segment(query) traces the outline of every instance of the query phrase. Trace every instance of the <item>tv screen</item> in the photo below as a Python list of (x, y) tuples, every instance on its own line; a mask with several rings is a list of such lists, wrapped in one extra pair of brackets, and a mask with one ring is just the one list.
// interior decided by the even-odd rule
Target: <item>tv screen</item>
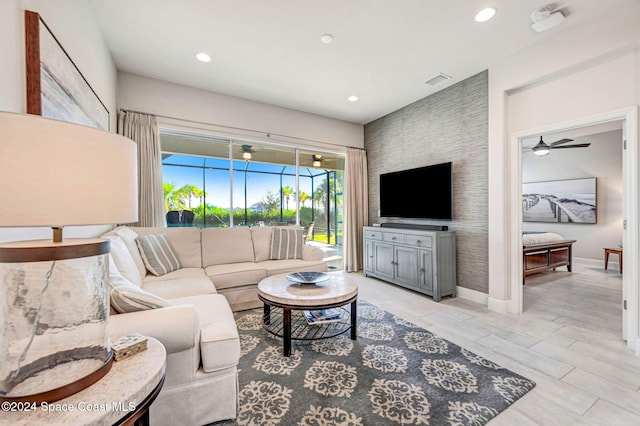
[(451, 172), (452, 162), (383, 174), (380, 175), (380, 217), (418, 218), (445, 220), (452, 220), (452, 178)]

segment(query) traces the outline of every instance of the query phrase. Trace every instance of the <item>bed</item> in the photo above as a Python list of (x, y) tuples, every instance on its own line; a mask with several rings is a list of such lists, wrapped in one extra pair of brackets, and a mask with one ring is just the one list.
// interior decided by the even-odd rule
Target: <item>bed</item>
[(572, 246), (577, 240), (565, 240), (561, 235), (547, 232), (525, 232), (523, 235), (523, 285), (527, 276), (538, 273), (550, 270), (554, 270), (559, 267), (566, 266), (568, 271), (572, 272)]

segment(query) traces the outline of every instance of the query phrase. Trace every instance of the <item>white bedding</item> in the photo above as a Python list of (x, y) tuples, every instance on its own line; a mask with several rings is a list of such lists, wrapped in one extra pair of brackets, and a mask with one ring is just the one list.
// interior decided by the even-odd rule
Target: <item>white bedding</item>
[(523, 242), (523, 246), (538, 244), (542, 244), (562, 241), (565, 239), (561, 235), (553, 233), (547, 232), (539, 233), (523, 234), (522, 240)]

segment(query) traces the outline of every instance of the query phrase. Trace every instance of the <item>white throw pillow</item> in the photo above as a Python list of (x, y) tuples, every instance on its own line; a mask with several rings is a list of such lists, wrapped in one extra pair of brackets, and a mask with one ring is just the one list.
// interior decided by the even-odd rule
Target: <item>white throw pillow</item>
[(274, 227), (272, 234), (272, 242), (271, 246), (270, 259), (274, 260), (293, 259), (302, 259), (303, 236), (301, 228), (293, 227)]
[(141, 287), (142, 283), (142, 279), (140, 276), (138, 269), (130, 252), (123, 240), (117, 236), (110, 235), (102, 237), (111, 240), (111, 255), (116, 266), (121, 275), (134, 285)]
[(110, 303), (112, 308), (119, 313), (127, 313), (164, 307), (173, 306), (169, 301), (140, 289), (126, 279), (119, 271), (111, 254), (109, 257), (109, 274), (110, 296)]
[(143, 280), (146, 275), (147, 271), (143, 260), (137, 245), (136, 243), (136, 239), (138, 235), (134, 230), (128, 227), (121, 226), (115, 229), (115, 233), (122, 239), (133, 258), (137, 268), (140, 275), (140, 279)]
[(140, 235), (136, 240), (139, 249), (143, 260), (148, 271), (157, 276), (161, 276), (181, 268), (181, 264), (173, 248), (167, 238), (167, 234), (149, 234), (147, 235)]

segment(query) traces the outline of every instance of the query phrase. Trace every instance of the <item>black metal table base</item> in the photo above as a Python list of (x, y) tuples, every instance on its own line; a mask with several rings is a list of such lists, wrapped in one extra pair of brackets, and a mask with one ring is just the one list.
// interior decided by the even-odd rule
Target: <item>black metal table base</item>
[[(261, 298), (264, 303), (263, 314), (263, 323), (266, 331), (283, 339), (283, 355), (287, 357), (291, 355), (292, 340), (314, 340), (330, 338), (343, 334), (350, 330), (350, 340), (357, 340), (357, 302), (356, 298), (340, 304), (327, 305), (308, 307), (275, 305), (265, 299)], [(340, 321), (317, 324), (309, 324), (304, 315), (303, 310), (319, 310), (339, 307), (341, 317)], [(344, 307), (350, 303), (349, 311)]]

